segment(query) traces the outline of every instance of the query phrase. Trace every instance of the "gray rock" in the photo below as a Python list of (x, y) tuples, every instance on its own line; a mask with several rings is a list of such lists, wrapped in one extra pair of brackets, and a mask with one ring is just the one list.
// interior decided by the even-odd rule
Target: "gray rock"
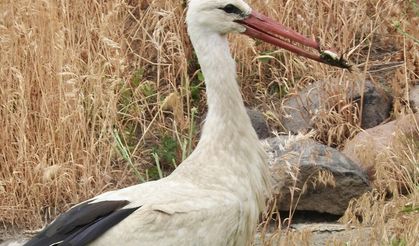
[[(391, 155), (389, 150), (394, 149), (400, 141), (400, 136), (403, 136), (403, 139), (411, 139), (414, 141), (419, 141), (419, 138), (416, 126), (416, 122), (419, 122), (419, 113), (414, 114), (402, 115), (397, 119), (389, 122), (366, 130), (358, 133), (357, 135), (346, 143), (342, 151), (348, 158), (360, 165), (362, 169), (372, 174), (384, 164), (380, 159), (383, 154), (387, 152), (387, 156), (392, 156)], [(400, 181), (401, 184), (405, 182), (402, 178)]]
[(409, 97), (410, 102), (411, 106), (411, 107), (415, 112), (419, 112), (419, 84), (418, 84), (410, 88)]
[(374, 238), (372, 227), (356, 227), (344, 225), (336, 223), (303, 223), (301, 224), (293, 224), (290, 229), (286, 228), (283, 229), (279, 232), (274, 233), (270, 232), (265, 235), (264, 234), (265, 242), (262, 241), (262, 233), (258, 233), (255, 238), (254, 245), (256, 246), (271, 245), (308, 245), (312, 246), (335, 245), (380, 245), (380, 238)]
[(305, 132), (312, 128), (312, 117), (319, 111), (320, 105), (324, 104), (322, 97), (319, 92), (319, 88), (314, 85), (310, 85), (310, 86), (295, 94), (285, 100), (282, 106), (283, 116), (281, 122), (286, 129), (287, 130), (294, 133), (301, 132)]
[(255, 130), (259, 138), (260, 139), (264, 139), (270, 136), (270, 130), (268, 125), (264, 118), (263, 114), (260, 112), (259, 111), (247, 108), (246, 108), (248, 116), (249, 116), (253, 127)]
[[(366, 81), (365, 86), (364, 92), (362, 117), (361, 126), (364, 130), (378, 125), (391, 116), (390, 115), (393, 100), (390, 94), (387, 93), (369, 81)], [(358, 94), (352, 97), (359, 105), (361, 101), (361, 95)]]
[(314, 211), (339, 215), (343, 214), (352, 198), (358, 197), (370, 189), (370, 184), (366, 173), (352, 161), (335, 149), (306, 138), (287, 137), (283, 137), (268, 138), (264, 143), (266, 150), (269, 156), (269, 162), (273, 180), (274, 192), (278, 199), (277, 205), (280, 210), (285, 211), (296, 208), (297, 210)]
[(282, 108), (283, 112), (282, 123), (286, 130), (294, 133), (301, 132), (306, 132), (313, 127), (313, 119), (322, 112), (326, 113), (335, 106), (338, 98), (346, 98), (356, 102), (361, 103), (361, 94), (364, 95), (363, 102), (363, 109), (361, 127), (365, 129), (370, 128), (379, 124), (389, 117), (392, 104), (392, 97), (379, 87), (366, 80), (362, 91), (362, 83), (354, 83), (350, 91), (344, 91), (347, 86), (333, 82), (318, 81), (298, 92), (293, 94), (284, 101)]

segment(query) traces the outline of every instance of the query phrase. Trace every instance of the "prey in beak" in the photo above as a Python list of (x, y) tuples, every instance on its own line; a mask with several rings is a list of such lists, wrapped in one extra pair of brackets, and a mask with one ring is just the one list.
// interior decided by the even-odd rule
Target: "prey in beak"
[[(266, 42), (290, 51), (298, 55), (326, 64), (350, 70), (351, 66), (341, 55), (340, 59), (339, 56), (330, 50), (322, 50), (319, 43), (316, 41), (308, 38), (263, 15), (254, 11), (252, 11), (250, 15), (241, 20), (237, 20), (236, 22), (242, 25), (246, 28), (244, 34), (254, 38), (262, 40)], [(279, 38), (278, 36), (289, 39), (290, 40), (315, 49), (320, 53), (318, 54), (313, 54), (284, 40)]]

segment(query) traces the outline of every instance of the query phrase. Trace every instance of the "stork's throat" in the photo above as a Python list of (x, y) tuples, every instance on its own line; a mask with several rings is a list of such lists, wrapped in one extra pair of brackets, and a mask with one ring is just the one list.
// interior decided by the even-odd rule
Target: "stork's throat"
[(217, 33), (210, 35), (195, 35), (196, 33), (190, 36), (197, 54), (205, 80), (207, 97), (208, 111), (203, 129), (202, 136), (204, 139), (208, 136), (220, 136), (220, 138), (234, 138), (238, 134), (254, 135), (254, 131), (252, 127), (244, 106), (239, 86), (236, 79), (236, 65), (234, 60), (231, 55), (227, 39), (226, 37)]

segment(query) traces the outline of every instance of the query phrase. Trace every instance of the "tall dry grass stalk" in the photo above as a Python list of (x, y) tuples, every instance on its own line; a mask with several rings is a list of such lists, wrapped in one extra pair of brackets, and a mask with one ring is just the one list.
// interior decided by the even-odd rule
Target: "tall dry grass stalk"
[[(104, 191), (130, 185), (138, 182), (130, 167), (117, 151), (112, 132), (116, 129), (132, 155), (136, 167), (143, 172), (154, 163), (151, 154), (154, 145), (159, 144), (163, 136), (173, 137), (181, 147), (186, 140), (192, 145), (197, 139), (196, 133), (191, 137), (192, 112), (196, 107), (199, 120), (205, 113), (205, 97), (199, 75), (199, 67), (188, 40), (184, 20), (184, 2), (170, 0), (60, 1), (5, 0), (0, 3), (0, 135), (0, 221), (8, 228), (37, 228), (73, 204)], [(366, 51), (376, 47), (376, 37), (386, 37), (385, 41), (399, 48), (404, 65), (398, 74), (404, 80), (392, 82), (400, 95), (399, 102), (403, 102), (407, 86), (417, 79), (417, 45), (394, 29), (391, 22), (396, 19), (407, 32), (413, 22), (403, 14), (411, 8), (408, 1), (375, 0), (369, 1), (358, 0), (350, 1), (325, 0), (307, 1), (264, 0), (250, 2), (254, 8), (305, 34), (313, 33), (328, 47), (334, 47), (340, 51), (348, 51), (349, 58), (359, 65), (360, 72), (350, 73), (311, 62), (244, 37), (231, 36), (233, 53), (238, 64), (238, 72), (246, 105), (257, 106), (267, 114), (273, 126), (280, 127), (278, 106), (281, 98), (289, 91), (318, 79), (338, 78), (342, 82), (369, 77), (366, 72), (372, 61), (367, 59)], [(336, 110), (345, 114), (339, 124), (355, 124), (348, 117), (348, 111)], [(178, 146), (175, 161), (179, 164), (183, 152)], [(372, 62), (387, 62), (393, 60), (393, 55)], [(324, 128), (329, 122), (321, 121)], [(262, 55), (268, 55), (267, 59), (260, 59)], [(166, 100), (169, 95), (175, 99)]]

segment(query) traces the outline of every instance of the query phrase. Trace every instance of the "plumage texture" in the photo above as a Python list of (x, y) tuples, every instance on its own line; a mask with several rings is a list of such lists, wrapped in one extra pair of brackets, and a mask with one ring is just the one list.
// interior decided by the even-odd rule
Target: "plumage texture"
[(243, 27), (233, 21), (236, 15), (223, 12), (220, 8), (228, 4), (233, 4), (240, 9), (242, 13), (250, 13), (250, 7), (241, 0), (190, 0), (187, 16), (188, 31), (205, 77), (208, 102), (208, 112), (199, 143), (191, 155), (169, 176), (157, 181), (149, 182), (102, 194), (92, 199), (92, 203), (99, 203), (103, 201), (130, 201), (122, 209), (139, 208), (94, 240), (91, 245), (212, 245), (248, 245), (252, 243), (259, 216), (264, 208), (266, 200), (270, 193), (270, 185), (265, 153), (247, 115), (236, 79), (236, 65), (231, 55), (225, 34), (231, 32), (243, 32)]
[(121, 201), (103, 201), (94, 203), (87, 202), (79, 204), (60, 216), (51, 224), (31, 240), (24, 245), (29, 246), (42, 246), (54, 244), (60, 241), (60, 245), (84, 245), (91, 242), (110, 228), (122, 220), (138, 208), (120, 209), (130, 202), (123, 200)]

